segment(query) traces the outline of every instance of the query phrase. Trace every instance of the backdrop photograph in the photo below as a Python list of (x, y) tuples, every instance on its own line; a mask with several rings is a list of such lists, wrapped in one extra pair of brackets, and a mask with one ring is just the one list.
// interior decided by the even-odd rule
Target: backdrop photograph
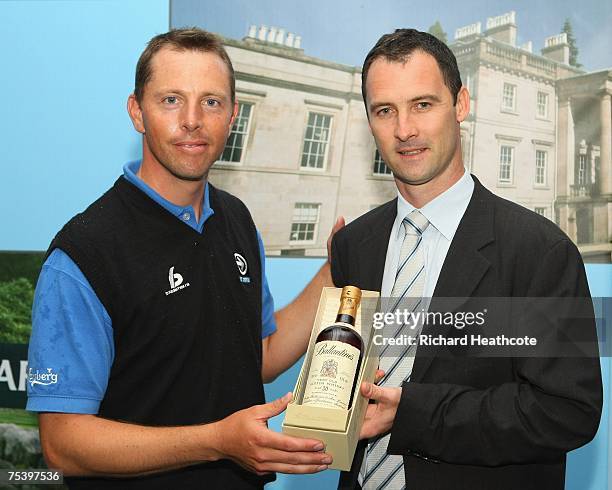
[[(49, 245), (63, 225), (111, 187), (127, 162), (141, 159), (141, 135), (135, 131), (126, 109), (127, 97), (133, 92), (135, 63), (151, 37), (171, 29), (195, 26), (219, 35), (235, 70), (238, 111), (223, 152), (208, 174), (211, 184), (240, 198), (250, 211), (265, 248), (265, 270), (276, 310), (290, 303), (328, 259), (327, 239), (339, 215), (348, 223), (398, 196), (392, 170), (387, 166), (372, 136), (362, 96), (361, 73), (364, 58), (380, 36), (397, 28), (413, 28), (431, 33), (448, 46), (457, 59), (463, 85), (469, 90), (470, 112), (459, 128), (464, 167), (492, 192), (546, 218), (574, 242), (585, 264), (590, 292), (595, 301), (599, 341), (610, 347), (612, 277), (612, 3), (602, 0), (525, 2), (514, 0), (415, 3), (407, 0), (353, 1), (233, 0), (0, 0), (0, 51), (3, 67), (0, 87), (6, 97), (0, 125), (0, 207), (3, 216), (0, 237), (0, 469), (44, 468), (36, 413), (25, 410), (27, 385), (38, 382), (28, 371), (28, 347), (32, 326), (32, 306), (38, 277)], [(612, 490), (612, 429), (610, 417), (612, 361), (608, 347), (601, 356), (605, 403), (598, 433), (592, 442), (567, 454), (566, 488), (572, 490)], [(340, 472), (328, 470), (314, 475), (279, 475), (269, 489), (336, 488)], [(302, 360), (264, 387), (267, 402), (294, 389)], [(280, 433), (283, 414), (270, 420), (270, 428)]]

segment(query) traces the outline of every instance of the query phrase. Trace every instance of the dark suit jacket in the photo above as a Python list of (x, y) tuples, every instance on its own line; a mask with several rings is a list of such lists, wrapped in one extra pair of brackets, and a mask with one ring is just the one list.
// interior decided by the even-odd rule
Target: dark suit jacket
[[(596, 433), (601, 415), (602, 388), (593, 317), (581, 323), (581, 336), (594, 350), (586, 357), (554, 358), (448, 356), (443, 353), (444, 347), (419, 347), (410, 382), (403, 385), (402, 396), (391, 432), (389, 453), (403, 455), (407, 489), (451, 489), (562, 489), (564, 485), (566, 452), (587, 443)], [(582, 260), (574, 244), (549, 220), (491, 193), (475, 178), (474, 192), (452, 242), (435, 288), (432, 310), (437, 297), (590, 297)], [(364, 289), (380, 291), (388, 241), (397, 210), (397, 200), (393, 200), (355, 220), (335, 235), (332, 248), (332, 275), (336, 286), (354, 285)], [(339, 488), (354, 489), (363, 457), (365, 440), (358, 447), (351, 472), (341, 473)], [(555, 325), (562, 332), (572, 324)], [(455, 330), (450, 327), (443, 333), (448, 336)]]

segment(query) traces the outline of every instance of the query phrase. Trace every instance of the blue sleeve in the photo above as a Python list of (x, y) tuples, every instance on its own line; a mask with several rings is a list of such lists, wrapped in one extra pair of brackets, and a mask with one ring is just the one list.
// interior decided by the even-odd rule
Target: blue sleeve
[(274, 303), (273, 298), (270, 292), (265, 272), (265, 252), (263, 242), (258, 231), (257, 234), (259, 245), (262, 276), (262, 339), (272, 334), (276, 331), (276, 325), (274, 315)]
[(43, 265), (35, 293), (32, 316), (32, 333), (29, 346), (28, 363), (28, 399), (26, 410), (89, 414), (96, 414), (106, 389), (111, 366), (114, 358), (114, 346), (111, 319), (85, 277), (77, 266), (63, 251), (55, 249)]

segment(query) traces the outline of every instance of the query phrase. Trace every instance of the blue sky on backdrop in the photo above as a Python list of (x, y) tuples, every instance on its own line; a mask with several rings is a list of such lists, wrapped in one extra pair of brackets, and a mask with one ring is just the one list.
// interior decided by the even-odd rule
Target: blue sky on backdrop
[(588, 71), (612, 68), (612, 0), (466, 0), (462, 2), (447, 0), (420, 2), (405, 0), (313, 0), (306, 1), (287, 0), (171, 0), (172, 26), (196, 25), (232, 38), (240, 39), (245, 36), (250, 24), (263, 24), (281, 27), (302, 36), (302, 46), (308, 55), (351, 65), (361, 65), (365, 55), (381, 34), (399, 27), (412, 27), (426, 31), (436, 20), (440, 21), (450, 40), (454, 39), (455, 28), (480, 21), (485, 30), (486, 19), (513, 10), (517, 13), (518, 45), (532, 40), (534, 53), (539, 54), (546, 37), (559, 33), (566, 17), (571, 19), (580, 52), (579, 60)]

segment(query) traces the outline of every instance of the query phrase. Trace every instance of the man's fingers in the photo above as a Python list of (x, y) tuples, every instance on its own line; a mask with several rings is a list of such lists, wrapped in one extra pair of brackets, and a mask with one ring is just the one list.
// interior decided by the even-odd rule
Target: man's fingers
[(364, 397), (373, 400), (380, 401), (385, 399), (385, 394), (383, 388), (380, 387), (372, 383), (363, 382), (361, 386), (361, 392)]
[(374, 417), (378, 409), (378, 405), (376, 404), (368, 404), (367, 408), (366, 409), (365, 419), (364, 420), (366, 421)]
[(292, 393), (290, 392), (283, 396), (273, 401), (259, 406), (259, 416), (266, 419), (266, 420), (282, 413), (286, 408), (292, 397)]
[(262, 449), (259, 455), (259, 462), (264, 464), (268, 463), (273, 464), (277, 463), (293, 465), (313, 465), (318, 466), (331, 464), (333, 460), (332, 456), (321, 451), (317, 452), (291, 452), (272, 449)]
[(268, 430), (267, 429), (265, 436), (261, 436), (259, 442), (260, 446), (287, 452), (313, 452), (322, 451), (324, 448), (324, 444), (320, 441), (313, 439), (309, 439), (294, 437)]
[(385, 373), (383, 370), (377, 369), (375, 376), (375, 380), (374, 383), (378, 384), (385, 375)]
[(332, 236), (338, 231), (345, 226), (345, 220), (343, 216), (339, 216), (336, 221), (332, 229), (332, 231), (331, 236)]
[[(315, 473), (326, 470), (329, 467), (326, 465), (295, 465), (279, 463), (273, 463), (266, 466), (269, 466), (269, 470), (265, 470), (267, 471), (280, 473), (295, 474), (310, 474)], [(264, 474), (266, 473), (258, 473), (259, 474)]]
[(339, 216), (336, 221), (332, 228), (331, 232), (328, 238), (327, 243), (328, 261), (331, 261), (331, 248), (333, 237), (337, 231), (338, 231), (345, 226), (345, 221), (344, 217), (340, 216)]
[(331, 455), (321, 452), (291, 452), (267, 448), (267, 449), (261, 448), (253, 457), (253, 469), (256, 473), (261, 474), (268, 472), (295, 473), (313, 473), (325, 470), (333, 460)]
[(359, 439), (369, 439), (376, 436), (380, 434), (380, 433), (375, 426), (374, 428), (374, 422), (372, 421), (366, 421), (362, 426), (360, 433)]

